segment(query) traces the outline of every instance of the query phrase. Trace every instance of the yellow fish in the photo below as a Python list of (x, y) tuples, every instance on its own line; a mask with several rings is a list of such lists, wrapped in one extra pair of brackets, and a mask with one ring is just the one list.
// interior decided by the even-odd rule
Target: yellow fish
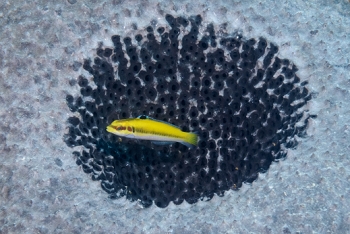
[(197, 134), (189, 132), (184, 132), (176, 126), (163, 121), (153, 119), (147, 116), (142, 115), (136, 118), (116, 120), (111, 123), (106, 129), (109, 132), (119, 136), (130, 138), (145, 140), (151, 140), (155, 144), (170, 144), (176, 142), (183, 144), (189, 147), (197, 146)]

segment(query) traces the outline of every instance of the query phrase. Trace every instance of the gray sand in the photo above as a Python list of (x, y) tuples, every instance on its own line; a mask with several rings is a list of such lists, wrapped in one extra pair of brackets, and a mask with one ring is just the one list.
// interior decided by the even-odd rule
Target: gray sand
[[(158, 3), (152, 0), (144, 1), (82, 1), (70, 0), (45, 3), (30, 1), (3, 1), (0, 5), (0, 217), (0, 233), (188, 233), (345, 233), (350, 231), (350, 164), (349, 156), (350, 82), (350, 4), (347, 0), (318, 1), (296, 1), (292, 3), (268, 0), (258, 1), (180, 1)], [(171, 204), (163, 210), (154, 206), (143, 210), (136, 202), (131, 203), (125, 199), (111, 200), (98, 183), (93, 181), (75, 163), (71, 148), (67, 147), (63, 141), (63, 135), (66, 131), (66, 120), (71, 114), (65, 102), (66, 94), (79, 94), (78, 86), (69, 86), (69, 80), (86, 73), (80, 66), (84, 58), (93, 58), (98, 42), (111, 46), (110, 37), (114, 34), (125, 36), (134, 34), (133, 25), (142, 30), (153, 19), (158, 25), (166, 24), (164, 17), (166, 13), (187, 16), (201, 14), (206, 24), (212, 22), (218, 27), (226, 22), (228, 32), (239, 31), (247, 38), (263, 36), (280, 46), (279, 57), (291, 59), (299, 68), (298, 75), (304, 80), (309, 80), (309, 91), (315, 94), (308, 106), (311, 113), (319, 116), (309, 121), (308, 138), (302, 139), (296, 150), (290, 150), (286, 159), (272, 165), (266, 174), (261, 174), (253, 184), (246, 184), (238, 191), (228, 191), (223, 198), (215, 196), (210, 202), (200, 202), (194, 205), (183, 204), (179, 206)]]

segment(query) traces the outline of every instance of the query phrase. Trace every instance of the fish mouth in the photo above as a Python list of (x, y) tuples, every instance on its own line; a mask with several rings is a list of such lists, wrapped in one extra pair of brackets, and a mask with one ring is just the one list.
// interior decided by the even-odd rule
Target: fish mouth
[(111, 127), (112, 126), (107, 126), (106, 129), (107, 132), (114, 133), (116, 132), (115, 128)]

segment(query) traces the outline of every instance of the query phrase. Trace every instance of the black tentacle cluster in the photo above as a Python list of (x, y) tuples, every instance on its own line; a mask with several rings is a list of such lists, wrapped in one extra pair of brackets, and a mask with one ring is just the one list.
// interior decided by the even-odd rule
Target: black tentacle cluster
[[(71, 147), (82, 146), (82, 152), (73, 152), (77, 159), (76, 163), (95, 180), (101, 181), (101, 186), (114, 199), (125, 195), (130, 201), (138, 200), (145, 208), (154, 202), (158, 207), (166, 207), (171, 201), (176, 204), (180, 204), (185, 200), (191, 204), (204, 199), (210, 199), (216, 194), (222, 197), (228, 189), (239, 189), (243, 182), (252, 182), (258, 177), (258, 173), (267, 171), (272, 162), (286, 156), (286, 149), (297, 146), (294, 136), (304, 136), (309, 116), (303, 107), (312, 97), (296, 74), (297, 68), (288, 60), (277, 57), (278, 47), (263, 38), (245, 40), (239, 35), (217, 38), (212, 24), (203, 29), (201, 15), (188, 18), (166, 15), (168, 26), (154, 28), (150, 26), (133, 38), (128, 37), (112, 36), (113, 48), (97, 48), (97, 55), (93, 61), (85, 60), (83, 68), (92, 75), (88, 78), (79, 76), (80, 95), (76, 97), (70, 95), (66, 98), (69, 108), (76, 114), (68, 119), (68, 132), (65, 136), (65, 143)], [(147, 115), (153, 118), (166, 121), (180, 127), (185, 131), (197, 132), (199, 136), (198, 147), (191, 149), (178, 143), (167, 146), (156, 146), (147, 141), (138, 141), (121, 138), (106, 132), (106, 128), (113, 120), (139, 116)]]

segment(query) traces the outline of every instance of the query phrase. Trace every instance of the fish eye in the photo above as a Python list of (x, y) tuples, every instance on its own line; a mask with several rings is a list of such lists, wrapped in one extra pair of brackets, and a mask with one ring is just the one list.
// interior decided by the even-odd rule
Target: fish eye
[(120, 127), (119, 125), (116, 129), (119, 131), (123, 130), (122, 129), (121, 125)]

